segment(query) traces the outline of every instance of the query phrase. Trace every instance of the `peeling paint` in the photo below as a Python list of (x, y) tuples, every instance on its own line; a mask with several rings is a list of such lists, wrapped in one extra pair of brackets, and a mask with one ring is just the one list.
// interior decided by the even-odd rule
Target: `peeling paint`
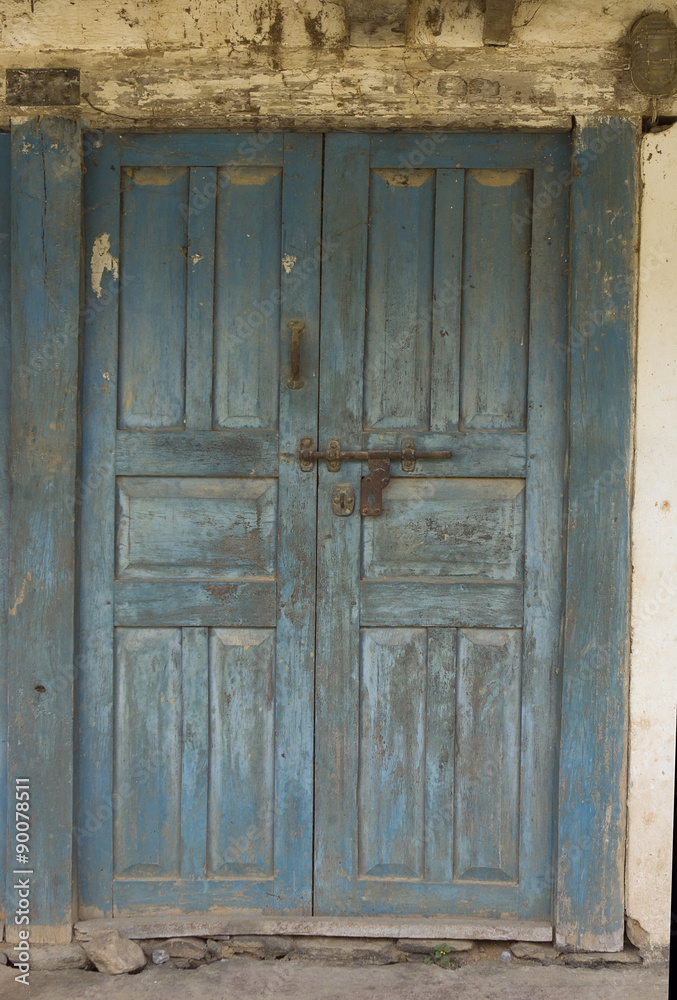
[(290, 274), (298, 258), (294, 255), (288, 254), (284, 254), (281, 260), (284, 271), (288, 274)]
[(16, 599), (13, 605), (9, 610), (9, 615), (14, 616), (16, 615), (18, 607), (22, 604), (25, 598), (27, 584), (32, 578), (32, 573), (27, 572), (22, 582)]
[(104, 272), (109, 271), (117, 282), (119, 275), (119, 263), (117, 258), (113, 257), (110, 251), (110, 233), (102, 233), (95, 240), (93, 245), (90, 263), (91, 277), (91, 287), (95, 295), (100, 299), (102, 295), (102, 281)]
[(476, 169), (467, 172), (475, 180), (483, 186), (488, 187), (509, 187), (516, 183), (525, 172), (519, 169), (507, 170)]

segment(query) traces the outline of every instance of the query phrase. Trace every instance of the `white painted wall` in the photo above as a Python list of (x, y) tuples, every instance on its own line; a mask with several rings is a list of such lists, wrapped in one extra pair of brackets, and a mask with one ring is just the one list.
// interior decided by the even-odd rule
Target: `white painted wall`
[(677, 702), (677, 302), (677, 125), (665, 132), (645, 135), (642, 146), (643, 196), (641, 220), (635, 486), (632, 525), (632, 635), (630, 709), (629, 814), (626, 903), (629, 936), (645, 949), (656, 951), (669, 947), (669, 932), (675, 743), (675, 706)]

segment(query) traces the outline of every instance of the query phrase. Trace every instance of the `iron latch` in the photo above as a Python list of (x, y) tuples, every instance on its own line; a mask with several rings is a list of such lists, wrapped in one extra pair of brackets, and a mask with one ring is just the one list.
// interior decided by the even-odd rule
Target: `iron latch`
[(328, 472), (339, 472), (343, 461), (368, 461), (370, 470), (369, 474), (361, 479), (360, 510), (363, 516), (379, 516), (382, 512), (382, 493), (390, 480), (390, 461), (400, 461), (403, 472), (413, 472), (418, 459), (438, 460), (452, 458), (452, 451), (442, 450), (416, 451), (414, 438), (403, 438), (400, 450), (375, 450), (345, 451), (341, 449), (340, 438), (328, 438), (326, 451), (316, 451), (311, 437), (305, 437), (300, 440), (299, 455), (301, 468), (305, 471), (311, 471), (315, 462), (326, 460)]

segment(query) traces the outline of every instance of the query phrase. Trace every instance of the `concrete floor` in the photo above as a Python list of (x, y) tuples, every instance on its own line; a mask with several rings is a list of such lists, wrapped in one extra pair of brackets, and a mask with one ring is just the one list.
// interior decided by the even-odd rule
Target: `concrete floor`
[(0, 999), (9, 1000), (25, 997), (48, 1000), (220, 1000), (256, 1000), (279, 997), (288, 1000), (666, 1000), (668, 989), (668, 972), (666, 966), (592, 969), (574, 969), (558, 966), (545, 967), (513, 963), (508, 966), (492, 961), (471, 964), (454, 971), (421, 964), (407, 963), (385, 966), (344, 966), (298, 961), (261, 961), (245, 958), (235, 958), (200, 967), (194, 971), (147, 967), (139, 975), (110, 977), (90, 971), (31, 972), (29, 988), (14, 982), (15, 970), (0, 966)]

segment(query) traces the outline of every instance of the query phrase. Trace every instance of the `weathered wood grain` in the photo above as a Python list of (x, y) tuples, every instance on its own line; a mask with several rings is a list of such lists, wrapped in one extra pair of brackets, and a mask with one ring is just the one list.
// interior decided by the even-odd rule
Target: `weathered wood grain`
[(275, 631), (259, 629), (213, 629), (210, 636), (209, 677), (209, 727), (210, 767), (208, 781), (208, 873), (217, 876), (273, 876), (275, 728)]
[[(313, 754), (316, 528), (316, 474), (303, 471), (295, 458), (279, 461), (279, 519), (276, 693), (275, 817), (275, 890), (268, 902), (272, 908), (306, 914), (312, 911), (313, 819)], [(317, 438), (319, 348), (322, 149), (321, 135), (284, 135), (280, 326), (285, 331), (289, 320), (299, 318), (305, 323), (301, 374), (306, 385), (300, 390), (288, 389), (285, 379), (280, 387), (280, 452), (294, 454), (303, 435)], [(288, 340), (281, 338), (280, 372), (287, 362)], [(297, 261), (291, 271), (284, 267), (285, 258)]]
[(362, 538), (363, 576), (368, 579), (411, 578), (427, 577), (444, 580), (460, 577), (509, 582), (521, 580), (523, 574), (525, 485), (523, 480), (446, 478), (428, 480), (397, 478), (387, 487), (387, 517), (364, 519)]
[(571, 154), (569, 136), (551, 136), (540, 145), (534, 172), (535, 209), (532, 224), (530, 335), (528, 383), (528, 482), (538, 483), (538, 489), (527, 489), (525, 516), (525, 600), (521, 681), (523, 702), (531, 707), (521, 717), (520, 800), (520, 853), (532, 863), (520, 867), (520, 913), (548, 916), (552, 911), (552, 879), (539, 877), (541, 872), (552, 872), (555, 856), (555, 816), (557, 805), (557, 743), (561, 690), (561, 634), (563, 605), (566, 444), (567, 435), (566, 374), (568, 324), (567, 283), (569, 252), (569, 197), (562, 191), (553, 197), (552, 179), (568, 169)]
[[(5, 526), (0, 533), (0, 607), (9, 609), (9, 534), (10, 488), (9, 470), (10, 456), (10, 364), (0, 365), (0, 522)], [(11, 358), (10, 300), (11, 296), (10, 252), (10, 135), (0, 135), (0, 304), (0, 352), (5, 359)], [(3, 613), (0, 617), (0, 857), (7, 857), (6, 851), (8, 831), (7, 822), (7, 735), (8, 719), (7, 715), (8, 617)], [(6, 908), (5, 896), (3, 891), (0, 895), (0, 924), (4, 923)]]
[[(49, 866), (49, 877), (36, 878), (31, 895), (32, 940), (39, 941), (42, 933), (53, 939), (70, 940), (73, 911), (73, 741), (75, 645), (75, 526), (78, 382), (79, 286), (81, 243), (81, 139), (79, 125), (61, 118), (22, 118), (12, 129), (11, 269), (12, 367), (11, 505), (9, 603), (9, 732), (8, 776), (11, 788), (16, 777), (31, 778), (32, 837), (30, 858)], [(17, 904), (10, 866), (7, 885), (8, 899)], [(15, 940), (18, 927), (12, 923), (7, 932)]]
[(175, 625), (200, 627), (228, 625), (242, 627), (273, 627), (275, 623), (275, 604), (276, 582), (270, 579), (262, 581), (249, 579), (228, 581), (180, 580), (117, 580), (113, 587), (115, 615), (115, 624), (120, 626), (155, 627)]
[[(78, 900), (85, 912), (112, 915), (113, 822), (112, 817), (113, 765), (112, 759), (114, 688), (113, 608), (115, 487), (118, 363), (120, 228), (120, 173), (118, 141), (112, 137), (98, 149), (92, 149), (86, 160), (84, 229), (86, 272), (86, 304), (83, 353), (82, 399), (82, 481), (80, 517), (78, 707), (78, 789), (76, 819), (78, 847)], [(94, 247), (102, 242), (110, 256), (100, 278), (100, 290), (93, 280)]]
[(118, 579), (195, 578), (205, 580), (276, 576), (277, 481), (273, 479), (201, 478), (184, 476), (155, 478), (143, 477), (119, 477), (117, 482), (116, 575)]
[(463, 246), (464, 193), (465, 170), (457, 169), (437, 169), (436, 176), (434, 233), (435, 237), (432, 318), (432, 356), (430, 376), (430, 431), (457, 431), (459, 418), (460, 361)]
[(435, 178), (432, 170), (390, 169), (372, 170), (370, 176), (366, 339), (364, 349), (364, 426), (376, 428), (428, 429), (429, 423), (433, 234)]
[(278, 461), (278, 434), (268, 433), (244, 434), (240, 432), (226, 431), (163, 432), (143, 433), (121, 431), (117, 433), (116, 468), (118, 475), (139, 476), (147, 475), (226, 476), (276, 476)]
[(182, 693), (182, 646), (180, 629), (133, 628), (116, 630), (115, 645), (114, 798), (115, 804), (113, 833), (114, 877), (162, 877), (179, 875), (181, 855)]
[(182, 633), (182, 755), (180, 832), (181, 836), (181, 855), (180, 868), (182, 879), (204, 879), (206, 874), (206, 859), (209, 771), (209, 701), (205, 694), (208, 689), (210, 668), (209, 649), (209, 630), (205, 628), (183, 628)]
[[(520, 684), (522, 635), (519, 630), (459, 629), (457, 662), (455, 785), (454, 868), (456, 881), (516, 882), (518, 874), (519, 781), (521, 697)], [(526, 857), (523, 863), (528, 867), (532, 859)]]
[[(281, 189), (282, 179), (280, 167), (258, 166), (219, 169), (219, 192), (216, 222), (216, 279), (214, 312), (214, 428), (276, 428), (278, 419), (278, 343), (280, 336)], [(297, 266), (290, 254), (286, 267)], [(289, 331), (285, 330), (282, 339), (288, 341)]]
[(385, 627), (392, 623), (396, 609), (397, 625), (496, 628), (508, 628), (521, 627), (523, 618), (523, 585), (519, 583), (464, 582), (458, 583), (415, 581), (364, 581), (360, 584), (361, 620), (365, 626)]
[[(338, 477), (321, 464), (318, 469), (317, 646), (315, 714), (315, 855), (314, 913), (359, 914), (360, 904), (357, 888), (357, 788), (359, 709), (359, 593), (361, 524), (359, 517), (337, 518), (331, 510), (331, 494)], [(362, 443), (363, 357), (368, 219), (369, 137), (356, 135), (327, 135), (325, 142), (323, 225), (324, 247), (323, 269), (320, 420), (319, 431), (321, 442), (339, 433), (345, 447), (359, 449)], [(359, 497), (360, 463), (343, 464), (339, 481), (349, 483)]]
[(189, 171), (185, 168), (126, 167), (122, 169), (121, 240), (124, 251), (120, 314), (118, 405), (118, 426), (122, 429), (184, 429), (185, 423), (186, 289), (188, 242), (187, 213), (180, 210), (189, 203)]
[[(313, 916), (304, 918), (254, 914), (233, 909), (229, 913), (213, 914), (197, 913), (178, 915), (153, 913), (107, 919), (81, 920), (75, 926), (76, 940), (88, 941), (98, 929), (115, 929), (123, 936), (138, 940), (179, 936), (219, 937), (240, 934), (265, 935), (275, 934), (359, 937), (433, 939), (552, 941), (552, 927), (550, 921), (536, 921), (474, 917), (419, 918), (410, 916), (398, 917)], [(218, 890), (213, 882), (205, 889), (208, 893)], [(169, 884), (168, 893), (174, 887)]]
[(571, 407), (566, 610), (562, 691), (562, 724), (559, 781), (559, 854), (556, 932), (558, 944), (567, 950), (618, 951), (624, 946), (624, 869), (630, 556), (629, 523), (632, 458), (632, 410), (634, 367), (635, 303), (639, 133), (634, 120), (584, 119), (574, 133), (573, 170), (571, 345), (570, 363)]
[(214, 334), (215, 236), (215, 219), (217, 188), (217, 170), (207, 167), (190, 168), (188, 203), (188, 236), (186, 260), (187, 271), (185, 425), (187, 431), (212, 430), (213, 388), (211, 376), (213, 369)]
[(527, 374), (529, 339), (529, 288), (531, 234), (529, 224), (517, 226), (514, 219), (529, 218), (532, 197), (530, 172), (504, 169), (498, 169), (466, 171), (463, 280), (463, 318), (460, 414), (463, 430), (526, 430)]
[(359, 871), (361, 875), (385, 878), (420, 878), (424, 875), (425, 817), (425, 723), (427, 680), (427, 635), (424, 629), (383, 628), (363, 630), (361, 635), (360, 722), (359, 745), (358, 822)]

